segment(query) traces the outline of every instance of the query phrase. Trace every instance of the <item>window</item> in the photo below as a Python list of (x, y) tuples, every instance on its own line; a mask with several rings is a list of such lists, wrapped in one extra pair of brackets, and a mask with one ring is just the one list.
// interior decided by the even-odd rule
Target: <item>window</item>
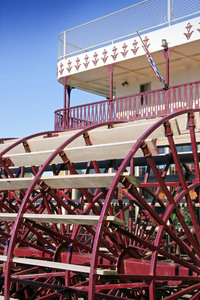
[[(144, 93), (151, 90), (151, 83), (144, 83), (146, 84), (141, 84), (140, 87), (140, 93)], [(146, 105), (148, 102), (148, 95), (147, 94), (145, 95), (141, 95), (141, 103), (143, 106), (143, 100), (145, 96), (146, 101)]]

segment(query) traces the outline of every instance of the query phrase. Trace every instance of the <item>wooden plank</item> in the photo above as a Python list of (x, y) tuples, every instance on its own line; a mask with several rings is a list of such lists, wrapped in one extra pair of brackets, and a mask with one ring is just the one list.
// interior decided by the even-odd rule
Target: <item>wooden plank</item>
[(194, 114), (196, 127), (199, 131), (200, 128), (200, 112), (195, 112)]
[[(19, 145), (15, 147), (8, 152), (10, 156), (10, 154), (22, 153), (25, 153), (25, 149), (23, 145), (24, 144), (19, 144)], [(11, 145), (15, 143), (13, 141), (12, 143), (6, 144), (1, 144), (0, 151), (1, 152), (7, 148)]]
[[(89, 132), (90, 137), (93, 144), (102, 144), (104, 139), (107, 143), (111, 142), (110, 136), (115, 142), (119, 142), (119, 135), (122, 131), (123, 134), (126, 133), (126, 138), (123, 140), (130, 140), (130, 132), (127, 132), (124, 127), (128, 127), (130, 131), (134, 132), (136, 127), (140, 128), (144, 127), (143, 122), (139, 121), (127, 123), (126, 122), (126, 126), (122, 123), (123, 124), (114, 125), (114, 129), (108, 129), (106, 125)], [(32, 153), (33, 152), (53, 150), (57, 149), (59, 146), (70, 138), (76, 133), (81, 130), (74, 130), (76, 131), (58, 133), (58, 136), (46, 138), (42, 136), (37, 137), (27, 140), (28, 145)], [(75, 140), (71, 142), (69, 146), (70, 148), (77, 147), (81, 147), (85, 145), (85, 141), (82, 135)], [(9, 151), (9, 155), (19, 153), (25, 153), (25, 150), (23, 144), (20, 144), (13, 149)], [(18, 140), (16, 139), (14, 140), (8, 141), (4, 144), (0, 144), (0, 152), (2, 151), (12, 144)], [(152, 124), (156, 121), (148, 120), (145, 122)]]
[[(93, 174), (70, 175), (48, 176), (41, 177), (42, 181), (49, 186), (54, 189), (65, 188), (84, 188), (109, 187), (114, 179), (115, 173), (104, 173), (98, 174)], [(33, 181), (33, 177), (26, 177), (22, 178), (6, 178), (0, 179), (0, 190), (12, 190), (27, 189)], [(135, 177), (128, 172), (124, 172), (123, 176), (127, 177), (128, 180), (133, 182), (134, 178)], [(120, 182), (117, 186), (124, 187)], [(36, 184), (36, 189), (40, 188), (38, 184)], [(138, 181), (136, 185), (140, 183)]]
[[(9, 297), (10, 300), (16, 300), (20, 298), (13, 298)], [(1, 296), (0, 294), (0, 300), (4, 300), (4, 296)]]
[[(112, 129), (107, 129), (94, 131), (98, 138), (100, 137), (100, 142), (103, 139), (108, 142), (104, 144), (99, 144), (99, 139), (95, 140), (97, 144), (96, 145), (75, 147), (66, 147), (64, 151), (69, 160), (76, 163), (94, 160), (100, 161), (101, 160), (117, 159), (121, 159), (125, 158), (128, 153), (136, 142), (136, 140), (130, 140), (131, 135), (128, 136), (129, 140), (124, 140), (125, 135), (129, 132), (130, 128), (134, 132), (130, 133), (135, 135), (136, 127), (134, 131), (132, 126), (127, 127), (123, 126)], [(49, 147), (56, 144), (55, 142), (57, 137), (42, 139), (38, 139), (38, 144), (40, 140), (41, 141), (49, 140), (48, 144), (47, 150), (38, 151), (36, 152), (24, 153), (24, 148), (21, 153), (17, 153), (5, 156), (3, 157), (9, 157), (15, 166), (29, 166), (34, 165), (38, 166), (43, 164), (50, 156), (53, 153), (54, 149), (50, 149)], [(161, 127), (152, 134), (154, 135), (147, 139), (146, 140), (153, 156), (159, 155), (158, 147), (163, 147), (168, 146), (168, 141), (166, 137), (164, 137), (164, 126), (159, 126)], [(186, 144), (190, 145), (191, 143), (189, 134), (178, 135), (180, 132), (178, 124), (176, 119), (171, 121), (172, 130), (175, 132), (174, 139), (176, 145)], [(112, 139), (111, 137), (109, 141), (110, 131), (117, 129), (121, 128), (116, 135), (115, 139), (120, 136), (122, 141), (118, 142), (114, 142), (110, 143)], [(62, 158), (58, 155), (52, 162), (54, 164), (58, 164), (62, 163)], [(144, 156), (140, 148), (135, 155), (136, 158)], [(200, 143), (200, 135), (198, 132), (196, 135), (197, 143)], [(118, 135), (120, 131), (123, 136)], [(160, 130), (163, 134), (158, 134)], [(50, 140), (55, 141), (51, 144)], [(153, 140), (156, 136), (156, 142)], [(122, 132), (122, 128), (126, 131)], [(105, 138), (103, 137), (109, 133)], [(148, 124), (154, 124), (153, 122)], [(56, 146), (57, 147), (59, 143)]]
[(179, 136), (181, 134), (179, 126), (177, 119), (174, 119), (170, 120), (170, 123), (171, 129), (173, 133), (173, 135)]
[[(188, 115), (186, 114), (181, 114), (183, 115), (176, 116), (176, 119), (181, 132), (184, 132), (189, 131)], [(200, 113), (198, 112), (194, 112), (194, 114), (196, 129), (199, 130), (200, 128)]]
[(4, 262), (7, 261), (7, 256), (3, 255), (0, 255), (0, 261)]
[[(77, 163), (81, 162), (94, 161), (92, 160), (99, 161), (115, 159), (124, 159), (132, 148), (136, 142), (137, 141), (127, 141), (125, 142), (112, 143), (97, 145), (92, 145), (87, 147), (83, 147), (70, 149), (64, 149), (64, 152), (71, 162)], [(140, 148), (135, 155), (135, 157), (139, 157), (143, 156), (142, 151)]]
[[(65, 148), (64, 152), (71, 162), (77, 163), (81, 162), (85, 162), (93, 160), (100, 161), (114, 159), (122, 159), (126, 157), (129, 152), (136, 142), (136, 140), (132, 141), (127, 141), (114, 143), (110, 143), (98, 145), (85, 146), (83, 147)], [(26, 167), (34, 165), (37, 166), (42, 165), (50, 156), (53, 152), (53, 150), (33, 152), (28, 153), (14, 154), (8, 156), (14, 164), (16, 166), (26, 166)], [(153, 139), (148, 139), (145, 141), (149, 144), (152, 151), (152, 155), (158, 155), (159, 152)], [(59, 154), (52, 162), (52, 164), (59, 164), (63, 162)], [(137, 154), (136, 152), (135, 157), (142, 157), (143, 155), (141, 149), (138, 149)]]
[[(93, 146), (104, 144), (119, 143), (119, 145), (123, 143), (128, 141), (133, 142), (137, 140), (145, 131), (157, 122), (160, 118), (156, 118), (143, 121), (143, 120), (136, 121), (123, 124), (114, 125), (114, 128), (110, 129), (106, 129), (105, 127), (93, 130), (89, 134), (91, 142)], [(28, 166), (33, 165), (39, 165), (44, 162), (55, 149), (56, 149), (64, 142), (74, 135), (78, 131), (72, 131), (74, 132), (60, 133), (58, 135), (50, 138), (38, 137), (31, 139), (27, 141), (30, 149), (33, 154), (32, 159), (28, 164)], [(179, 126), (179, 122), (181, 128), (186, 128), (187, 116), (180, 116), (175, 119), (171, 119), (171, 125), (174, 135), (179, 135), (180, 131)], [(70, 144), (67, 148), (71, 148), (72, 152), (74, 150), (72, 148), (84, 147), (85, 143), (83, 136), (80, 136)], [(151, 139), (164, 137), (164, 128), (165, 127), (161, 126), (153, 132), (150, 136)], [(9, 151), (9, 155), (25, 153), (24, 146), (21, 144)], [(0, 152), (12, 144), (17, 140), (13, 140), (0, 145)], [(27, 165), (23, 161), (23, 157), (20, 162), (20, 156), (14, 158), (14, 155), (12, 158), (19, 161), (14, 162), (16, 166)], [(37, 162), (38, 157), (37, 157), (39, 153), (43, 152), (42, 155), (45, 156)], [(123, 158), (125, 154), (121, 153), (119, 158)], [(114, 159), (115, 153), (109, 159)], [(60, 163), (59, 157), (58, 159), (59, 161), (54, 163)], [(181, 125), (183, 121), (184, 125)], [(70, 156), (70, 150), (69, 153)]]
[[(3, 157), (9, 157), (10, 159), (16, 167), (21, 166), (26, 166), (24, 167), (33, 166), (39, 166), (43, 164), (50, 156), (53, 152), (53, 150), (46, 150), (44, 151), (33, 152), (25, 153), (18, 153), (16, 154), (6, 155)], [(63, 161), (59, 155), (53, 160), (53, 162), (51, 163), (58, 164), (63, 163)]]
[[(25, 213), (22, 217), (36, 222), (45, 223), (73, 224), (88, 225), (97, 225), (99, 220), (100, 216), (92, 215), (74, 215), (44, 214), (29, 214)], [(17, 213), (0, 213), (0, 221), (15, 221), (16, 217), (17, 217)], [(107, 216), (106, 220), (107, 222), (111, 222), (117, 225), (122, 226), (126, 226), (125, 222), (118, 218), (114, 216)]]
[[(63, 132), (56, 134), (59, 136), (56, 136), (45, 138), (42, 136), (37, 137), (27, 140), (27, 143), (32, 153), (33, 152), (43, 151), (47, 151), (50, 149), (54, 150), (56, 149), (64, 142), (74, 135), (77, 131), (72, 131), (74, 132)], [(25, 153), (25, 150), (23, 144), (19, 144), (19, 145), (10, 150), (8, 153), (9, 154)], [(84, 146), (85, 142), (82, 136), (78, 138), (70, 144), (72, 146), (70, 147), (80, 146)], [(18, 139), (17, 139), (6, 142), (7, 143), (1, 144), (0, 145), (0, 153), (7, 148), (15, 143)]]
[[(61, 145), (75, 134), (74, 132), (70, 132), (70, 133), (63, 135), (58, 135), (60, 136), (46, 138), (30, 139), (28, 142), (31, 152), (46, 151), (50, 150), (54, 150), (56, 149)], [(85, 144), (85, 142), (83, 136), (81, 136), (77, 138), (77, 139), (70, 143), (70, 147), (77, 147), (84, 146)]]
[[(94, 173), (96, 174), (91, 174), (71, 175), (54, 176), (48, 177), (41, 177), (42, 181), (52, 188), (82, 188), (109, 187), (111, 184), (116, 174), (114, 173), (99, 173), (101, 174)], [(128, 171), (121, 175), (127, 177), (128, 181), (133, 180), (134, 176), (132, 176)], [(119, 183), (118, 186), (123, 187), (123, 184)]]
[[(6, 178), (0, 179), (0, 190), (15, 190), (24, 189), (28, 189), (30, 185), (33, 180), (33, 178), (31, 177), (25, 177), (23, 178)], [(40, 188), (39, 187), (36, 183), (36, 189)]]
[[(150, 121), (146, 122), (147, 120), (140, 122), (142, 121), (136, 121), (128, 123), (128, 125), (126, 122), (126, 126), (117, 126), (111, 129), (94, 131), (89, 132), (90, 139), (93, 145), (102, 144), (113, 143), (129, 141), (134, 141), (141, 137), (141, 136), (144, 132), (158, 121), (158, 119), (154, 119), (154, 120), (151, 119)], [(160, 129), (156, 131), (156, 134), (152, 134), (151, 138), (156, 138), (160, 136), (164, 136), (164, 131)]]
[[(90, 268), (91, 267), (72, 264), (63, 263), (59, 262), (47, 261), (34, 259), (26, 258), (14, 257), (13, 260), (14, 263), (16, 263), (34, 266), (39, 266), (48, 268), (53, 269), (66, 270), (74, 272), (83, 273), (90, 273)], [(97, 269), (97, 271), (96, 271), (98, 275), (117, 275), (117, 272), (113, 270), (101, 269)], [(6, 261), (8, 257), (0, 255), (0, 261)]]
[[(173, 136), (174, 141), (176, 145), (191, 145), (191, 139), (189, 134), (183, 134), (179, 136)], [(163, 138), (158, 138), (156, 142), (157, 147), (160, 147), (169, 146), (168, 141), (169, 140), (165, 137)], [(200, 133), (196, 133), (196, 142), (199, 143), (200, 143)]]
[(187, 114), (183, 114), (178, 116), (177, 115), (176, 119), (178, 123), (178, 125), (180, 129), (181, 133), (182, 132), (188, 129), (188, 116)]
[[(70, 161), (75, 163), (96, 160), (123, 159), (128, 153), (139, 137), (159, 119), (152, 119), (145, 122), (142, 121), (137, 121), (124, 125), (118, 125), (111, 129), (101, 128), (89, 132), (89, 137), (92, 143), (92, 145), (88, 147), (85, 146), (85, 142), (83, 136), (79, 137), (64, 149), (64, 151)], [(9, 157), (15, 166), (30, 166), (34, 165), (37, 166), (42, 165), (59, 146), (71, 137), (72, 137), (74, 133), (67, 133), (49, 138), (39, 137), (28, 140), (28, 145), (31, 151), (30, 153), (26, 153), (22, 143), (10, 151), (3, 157)], [(150, 136), (148, 140), (157, 139), (165, 136), (163, 125), (158, 127)], [(171, 121), (171, 125), (175, 134), (178, 135), (179, 131), (178, 124), (176, 119)], [(54, 164), (59, 164), (63, 162), (59, 155), (51, 162)], [(144, 156), (139, 148), (135, 157)]]
[[(70, 161), (76, 163), (89, 161), (93, 160), (97, 160), (122, 159), (126, 156), (131, 149), (135, 142), (136, 141), (126, 141), (128, 142), (107, 144), (91, 146), (78, 147), (74, 148), (68, 148), (70, 149), (65, 148), (64, 151), (66, 155)], [(9, 157), (15, 166), (31, 166), (33, 165), (38, 166), (43, 164), (50, 156), (53, 152), (53, 150), (46, 151), (15, 154), (3, 157)], [(52, 164), (59, 164), (63, 162), (59, 154), (52, 162)], [(138, 151), (137, 156), (142, 155), (142, 151)]]
[(145, 140), (145, 141), (147, 145), (149, 150), (150, 150), (151, 154), (151, 155), (155, 156), (153, 155), (159, 155), (159, 151), (156, 145), (156, 143), (154, 139), (149, 139), (151, 140)]

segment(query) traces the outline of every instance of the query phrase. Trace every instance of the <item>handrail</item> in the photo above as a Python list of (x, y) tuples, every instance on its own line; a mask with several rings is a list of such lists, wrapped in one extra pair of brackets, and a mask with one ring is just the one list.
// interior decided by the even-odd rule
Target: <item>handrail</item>
[(90, 125), (103, 123), (109, 121), (113, 122), (116, 121), (132, 121), (142, 119), (147, 119), (162, 116), (188, 108), (200, 108), (200, 81), (192, 82), (173, 86), (168, 88), (168, 90), (160, 89), (150, 91), (141, 93), (138, 93), (121, 97), (75, 106), (70, 108), (55, 110), (55, 130), (72, 130), (85, 128)]
[[(170, 0), (144, 0), (113, 13), (61, 32), (58, 37), (58, 61), (76, 55), (96, 49), (100, 47), (113, 44), (132, 37), (137, 36), (137, 31), (143, 33), (164, 27), (171, 26), (171, 25), (187, 19), (190, 17), (197, 17), (200, 13), (200, 9), (199, 2), (195, 0), (185, 1), (173, 0), (173, 2)], [(159, 11), (157, 18), (155, 18), (155, 10)]]

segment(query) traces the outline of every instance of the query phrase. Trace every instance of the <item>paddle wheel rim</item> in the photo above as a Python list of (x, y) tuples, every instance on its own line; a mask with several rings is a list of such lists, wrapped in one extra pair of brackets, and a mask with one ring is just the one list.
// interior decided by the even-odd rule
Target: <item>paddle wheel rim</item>
[[(74, 294), (79, 293), (84, 295), (88, 293), (89, 299), (99, 299), (103, 298), (107, 299), (133, 299), (133, 294), (129, 294), (132, 298), (128, 298), (128, 292), (121, 292), (122, 287), (127, 289), (127, 291), (133, 287), (135, 291), (134, 299), (143, 299), (149, 293), (152, 300), (155, 295), (156, 283), (162, 281), (162, 277), (169, 281), (169, 277), (165, 276), (161, 277), (160, 275), (155, 273), (157, 262), (157, 254), (155, 255), (154, 260), (152, 258), (151, 268), (153, 271), (153, 275), (145, 274), (139, 277), (141, 278), (139, 282), (127, 283), (127, 279), (134, 281), (136, 277), (134, 274), (120, 274), (116, 276), (121, 282), (125, 280), (125, 283), (121, 284), (118, 294), (114, 291), (114, 294), (104, 293), (105, 287), (102, 286), (102, 281), (97, 282), (97, 277), (101, 278), (97, 272), (97, 266), (100, 244), (103, 239), (103, 232), (108, 235), (113, 231), (113, 239), (116, 239), (115, 228), (108, 232), (105, 223), (106, 217), (114, 212), (109, 211), (111, 201), (116, 190), (118, 183), (122, 180), (124, 187), (130, 189), (130, 184), (123, 175), (126, 168), (130, 163), (135, 154), (142, 144), (145, 148), (144, 142), (152, 132), (170, 120), (184, 113), (192, 115), (194, 112), (198, 112), (200, 110), (187, 110), (187, 111), (176, 113), (159, 121), (144, 133), (137, 141), (121, 164), (106, 195), (105, 200), (94, 236), (93, 248), (91, 256), (90, 275), (89, 280), (86, 284), (81, 286), (81, 282), (74, 286), (70, 287)], [(76, 134), (57, 148), (40, 169), (28, 189), (25, 196), (16, 220), (12, 235), (13, 239), (10, 241), (8, 258), (13, 254), (15, 241), (14, 232), (17, 232), (22, 220), (26, 208), (26, 204), (30, 196), (31, 191), (35, 188), (36, 183), (40, 181), (42, 174), (55, 157), (57, 155), (63, 150), (66, 145), (79, 136), (84, 134), (95, 128), (106, 125), (110, 125), (109, 121), (107, 124), (104, 124), (92, 126)], [(166, 220), (162, 222), (152, 210), (149, 211), (149, 214), (156, 218), (157, 223), (160, 225), (156, 238), (157, 238), (157, 245), (151, 245), (152, 252), (158, 252), (158, 247), (160, 244), (164, 229), (174, 237), (172, 230), (166, 225), (174, 209), (169, 207), (168, 212), (165, 216)], [(12, 262), (12, 259), (8, 259), (7, 264), (6, 275), (7, 288), (6, 286), (5, 291), (9, 288), (10, 281), (9, 274)], [(123, 251), (120, 252), (121, 246), (117, 247), (116, 242), (114, 241), (116, 249), (113, 253), (116, 252), (116, 258), (112, 260), (116, 266), (120, 256), (123, 257)], [(186, 189), (185, 191), (179, 193), (179, 198), (176, 198), (176, 205), (187, 193)], [(188, 187), (188, 191), (199, 187), (199, 182), (196, 182)], [(149, 209), (144, 203), (143, 199), (135, 192), (137, 197), (145, 207)], [(116, 227), (119, 235), (125, 235), (123, 227), (121, 231)], [(111, 287), (115, 290), (115, 283), (109, 285), (109, 279), (107, 287)], [(198, 282), (200, 280), (196, 278), (188, 278), (194, 282)], [(79, 230), (77, 226), (73, 233), (75, 237), (77, 232)], [(173, 296), (168, 296), (162, 299), (173, 299)], [(71, 254), (70, 253), (67, 258), (69, 263), (71, 259)], [(199, 273), (198, 269), (194, 266), (193, 271)], [(54, 296), (59, 295), (59, 291), (56, 291)], [(184, 246), (185, 251), (187, 250), (183, 243), (178, 243)], [(162, 255), (165, 255), (165, 251), (161, 250)], [(128, 238), (133, 238), (130, 232)], [(197, 289), (198, 285), (197, 283), (193, 288)], [(186, 293), (190, 289), (186, 287), (185, 289)], [(147, 247), (151, 247), (146, 241)], [(190, 266), (191, 265), (186, 264), (189, 270)], [(141, 284), (142, 279), (143, 280), (147, 281)], [(138, 240), (137, 243), (141, 242), (137, 236)], [(167, 258), (172, 258), (169, 254)], [(177, 258), (176, 262), (180, 262)], [(151, 281), (151, 285), (147, 283)], [(175, 281), (177, 278), (173, 277)], [(66, 271), (70, 273), (72, 271)], [(194, 254), (192, 257), (195, 258)], [(87, 286), (89, 282), (89, 287)]]
[[(183, 114), (188, 114), (188, 116), (193, 117), (193, 113), (199, 112), (199, 109), (189, 109), (182, 112), (177, 112), (169, 116), (164, 117), (149, 128), (137, 141), (120, 166), (110, 187), (107, 195), (105, 201), (97, 228), (97, 232), (94, 243), (92, 259), (91, 264), (91, 269), (89, 283), (89, 300), (93, 299), (97, 296), (95, 292), (96, 286), (96, 264), (98, 252), (100, 238), (103, 232), (103, 221), (108, 212), (108, 209), (118, 182), (119, 182), (121, 175), (134, 156), (137, 151), (141, 146), (147, 137), (157, 128), (173, 118), (174, 118)], [(154, 259), (154, 263), (152, 268), (153, 270), (153, 276), (148, 278), (151, 282), (149, 286), (149, 299), (154, 300), (155, 298), (155, 267), (158, 260)], [(177, 299), (178, 294), (183, 295), (188, 292), (186, 287), (185, 291), (179, 293), (178, 291), (176, 296), (169, 296), (162, 299), (168, 300)], [(200, 186), (199, 182), (188, 188), (191, 190)], [(200, 285), (198, 284), (193, 287), (193, 290), (199, 289)], [(197, 290), (197, 295), (193, 296), (196, 300), (199, 294)], [(160, 237), (162, 234), (163, 228), (160, 228)], [(196, 272), (200, 273), (199, 271), (196, 267)], [(199, 282), (199, 278), (195, 280)], [(192, 290), (192, 288), (188, 288), (188, 290)], [(192, 150), (194, 151), (194, 146)], [(183, 195), (179, 197), (182, 198)], [(120, 299), (125, 299), (124, 297)], [(194, 127), (194, 123), (192, 126)], [(170, 217), (170, 211), (169, 214)]]
[[(28, 153), (29, 149), (27, 142), (29, 140), (40, 137), (46, 137), (53, 136), (51, 135), (58, 133), (55, 131), (45, 131), (43, 132), (42, 132), (27, 136), (23, 138), (17, 139), (8, 139), (7, 142), (10, 143), (11, 141), (11, 145), (7, 146), (0, 154), (0, 158), (1, 176), (4, 172), (4, 176), (6, 177), (14, 178), (14, 175), (10, 167), (14, 166), (12, 160), (8, 159), (10, 158), (5, 156), (16, 147), (20, 145), (23, 145), (24, 151)], [(10, 207), (6, 206), (6, 203), (2, 201), (3, 197), (2, 195), (1, 200), (1, 212), (3, 208), (4, 209), (10, 209), (7, 211), (13, 212), (17, 212)], [(19, 195), (15, 195), (15, 200), (20, 203), (21, 203), (21, 201), (18, 196)], [(24, 194), (25, 192), (23, 188), (20, 193)], [(24, 170), (21, 170), (21, 173), (24, 173)], [(14, 194), (16, 192), (12, 191), (10, 191)], [(5, 247), (7, 247), (7, 243), (6, 241)], [(32, 166), (33, 169), (36, 166)], [(22, 177), (25, 175), (21, 175)], [(17, 209), (17, 207), (14, 208)]]
[[(105, 122), (107, 123), (93, 125), (88, 128), (84, 129), (72, 136), (59, 146), (50, 156), (44, 163), (40, 168), (33, 179), (32, 182), (26, 192), (20, 207), (15, 221), (13, 225), (11, 235), (7, 249), (7, 258), (5, 270), (5, 286), (4, 291), (6, 299), (9, 299), (10, 294), (10, 275), (12, 264), (13, 253), (16, 242), (16, 236), (23, 219), (23, 214), (25, 213), (27, 204), (30, 196), (34, 189), (36, 185), (40, 180), (43, 173), (57, 155), (68, 145), (78, 137), (83, 135), (89, 131), (103, 126), (112, 126), (112, 124), (122, 123), (120, 122)], [(37, 136), (43, 135), (44, 133), (40, 133), (35, 135), (21, 139), (3, 151), (1, 155), (5, 155), (9, 150), (22, 143), (30, 138), (33, 138)], [(44, 132), (47, 134), (52, 134), (52, 132)], [(70, 257), (67, 259), (70, 260)]]

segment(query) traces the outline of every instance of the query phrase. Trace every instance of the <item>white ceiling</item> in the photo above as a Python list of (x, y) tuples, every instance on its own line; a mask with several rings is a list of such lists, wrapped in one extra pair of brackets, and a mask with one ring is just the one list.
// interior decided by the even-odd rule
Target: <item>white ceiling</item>
[[(106, 67), (100, 67), (100, 68), (78, 73), (69, 77), (68, 84), (73, 87), (105, 97), (109, 97), (110, 85), (109, 73)], [(152, 71), (145, 54), (144, 56), (134, 57), (134, 58), (116, 63), (114, 70), (114, 94), (116, 84), (124, 79), (133, 78), (147, 78), (152, 75)], [(178, 69), (193, 64), (200, 64), (200, 40), (180, 45), (173, 48), (170, 57), (170, 70)], [(152, 53), (152, 56), (161, 74), (165, 74), (165, 59), (161, 49), (160, 51)]]

